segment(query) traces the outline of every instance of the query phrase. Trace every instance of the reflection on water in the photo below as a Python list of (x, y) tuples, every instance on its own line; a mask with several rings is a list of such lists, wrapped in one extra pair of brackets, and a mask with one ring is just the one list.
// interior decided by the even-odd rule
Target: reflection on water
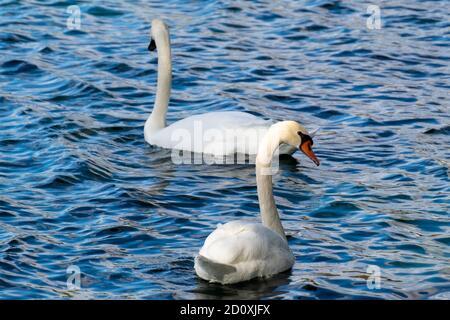
[[(381, 30), (367, 29), (367, 4), (357, 1), (198, 1), (78, 1), (81, 11), (80, 31), (66, 28), (68, 2), (54, 1), (0, 1), (1, 24), (0, 45), (0, 188), (0, 298), (19, 298), (272, 299), (356, 299), (421, 298), (448, 299), (450, 288), (449, 186), (450, 144), (448, 95), (450, 74), (449, 69), (448, 6), (445, 1), (392, 1), (381, 6)], [(247, 111), (268, 119), (301, 121), (308, 129), (322, 127), (313, 144), (322, 166), (316, 167), (300, 152), (281, 160), (278, 174), (274, 178), (274, 193), (297, 262), (291, 271), (272, 277), (229, 286), (205, 283), (195, 276), (192, 259), (209, 233), (219, 224), (236, 219), (259, 219), (254, 167), (248, 164), (225, 165), (175, 165), (171, 160), (171, 152), (146, 145), (142, 130), (155, 96), (156, 55), (147, 51), (150, 21), (156, 17), (164, 18), (172, 30), (173, 90), (168, 116), (171, 122), (195, 113), (229, 110)], [(81, 291), (67, 290), (67, 267), (74, 265), (81, 269)], [(380, 267), (380, 289), (369, 289), (369, 266)]]
[(257, 279), (238, 284), (224, 286), (219, 284), (212, 284), (200, 279), (197, 280), (198, 287), (192, 291), (195, 295), (195, 299), (217, 299), (217, 297), (224, 299), (269, 299), (279, 294), (284, 293), (289, 290), (285, 287), (289, 284), (290, 271), (265, 279)]

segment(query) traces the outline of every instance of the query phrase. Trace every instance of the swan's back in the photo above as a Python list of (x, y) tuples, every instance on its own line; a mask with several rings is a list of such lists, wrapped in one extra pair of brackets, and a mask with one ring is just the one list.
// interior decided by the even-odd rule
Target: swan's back
[(151, 135), (146, 135), (147, 141), (151, 144), (166, 148), (218, 155), (229, 155), (237, 153), (248, 154), (256, 154), (258, 143), (266, 133), (272, 122), (257, 117), (249, 113), (229, 111), (227, 112), (214, 112), (196, 115), (191, 116), (178, 121), (162, 129)]
[(275, 232), (260, 224), (241, 221), (234, 221), (220, 226), (212, 233), (207, 238), (195, 262), (195, 269), (200, 278), (214, 282), (227, 283), (234, 283), (251, 279), (257, 277), (265, 277), (290, 269), (294, 263), (294, 257), (285, 240)]

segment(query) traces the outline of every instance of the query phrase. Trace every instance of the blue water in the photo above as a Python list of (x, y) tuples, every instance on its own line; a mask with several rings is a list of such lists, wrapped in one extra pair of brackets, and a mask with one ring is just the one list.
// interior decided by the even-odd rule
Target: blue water
[[(273, 299), (450, 298), (450, 146), (450, 7), (447, 1), (372, 1), (381, 6), (381, 29), (368, 29), (367, 3), (358, 1), (143, 1), (22, 1), (0, 0), (0, 298), (137, 298), (141, 299), (252, 298)], [(153, 106), (156, 80), (156, 54), (148, 52), (150, 20), (163, 17), (171, 29), (173, 61), (173, 91), (168, 115), (171, 122), (196, 113), (226, 110), (244, 110), (271, 120), (295, 119), (309, 128), (322, 127), (313, 144), (322, 166), (317, 167), (300, 153), (281, 161), (280, 173), (274, 178), (276, 198), (296, 261), (292, 270), (267, 280), (257, 280), (232, 286), (211, 285), (195, 277), (192, 259), (216, 224), (239, 218), (259, 218), (253, 165), (174, 165), (169, 151), (149, 146), (143, 139), (143, 125)], [(77, 4), (81, 10), (81, 30), (69, 30), (66, 25), (68, 5)], [(76, 266), (81, 270), (81, 289), (67, 288), (67, 267)], [(380, 288), (369, 287), (373, 265), (380, 269)]]

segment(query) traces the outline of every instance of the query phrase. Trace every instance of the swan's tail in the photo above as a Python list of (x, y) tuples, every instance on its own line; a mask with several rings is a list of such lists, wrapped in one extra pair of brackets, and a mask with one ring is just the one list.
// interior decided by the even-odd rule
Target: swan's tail
[(199, 254), (195, 259), (195, 269), (198, 276), (203, 279), (208, 281), (215, 282), (224, 283), (225, 277), (227, 275), (233, 273), (237, 271), (235, 267), (230, 265), (215, 262)]

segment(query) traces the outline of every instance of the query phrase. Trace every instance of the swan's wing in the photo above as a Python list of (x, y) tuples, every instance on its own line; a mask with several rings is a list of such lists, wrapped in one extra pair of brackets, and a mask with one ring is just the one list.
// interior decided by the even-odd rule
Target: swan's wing
[(195, 259), (196, 269), (205, 272), (218, 282), (223, 282), (226, 276), (230, 274), (234, 273), (238, 270), (233, 266), (228, 265), (215, 262), (199, 254)]
[(208, 129), (217, 129), (221, 130), (228, 129), (241, 129), (259, 127), (261, 126), (266, 127), (270, 126), (272, 122), (261, 118), (246, 112), (230, 111), (223, 112), (213, 112), (191, 116), (177, 122), (183, 122), (183, 125), (194, 122), (202, 121), (203, 128), (207, 130)]
[(201, 255), (215, 262), (227, 265), (234, 265), (243, 262), (265, 260), (270, 258), (273, 254), (277, 254), (280, 251), (290, 251), (284, 239), (273, 231), (260, 224), (240, 221), (233, 221), (221, 226), (208, 236), (204, 245), (200, 251)]
[(213, 112), (195, 115), (193, 115), (175, 122), (166, 127), (161, 131), (168, 130), (185, 129), (191, 132), (195, 128), (205, 130), (215, 129), (219, 130), (232, 129), (237, 129), (257, 127), (261, 126), (266, 127), (270, 126), (272, 122), (245, 112), (229, 111), (225, 112)]
[(234, 283), (251, 279), (255, 277), (269, 276), (287, 270), (293, 266), (295, 259), (286, 242), (280, 235), (260, 224), (250, 223), (239, 221), (234, 221), (218, 227), (206, 240), (204, 245), (195, 260), (195, 268), (197, 275), (203, 279), (214, 282), (227, 283)]
[(256, 154), (258, 143), (262, 138), (271, 124), (271, 121), (265, 120), (248, 113), (242, 112), (214, 112), (191, 116), (176, 122), (159, 131), (151, 137), (151, 143), (166, 148), (176, 149), (216, 155), (225, 155), (237, 153), (252, 154)]

